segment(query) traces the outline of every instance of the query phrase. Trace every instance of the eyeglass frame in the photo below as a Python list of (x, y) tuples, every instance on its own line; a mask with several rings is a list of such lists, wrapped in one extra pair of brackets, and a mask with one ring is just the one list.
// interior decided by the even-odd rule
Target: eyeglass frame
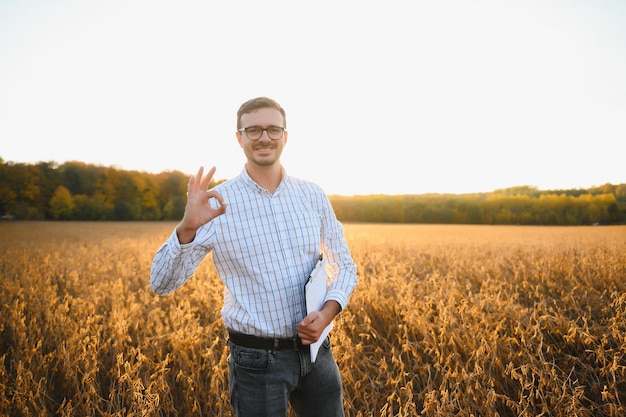
[[(249, 126), (244, 128), (238, 129), (238, 132), (245, 132), (247, 138), (252, 141), (256, 141), (260, 139), (263, 135), (264, 132), (266, 132), (269, 139), (276, 141), (283, 139), (284, 135), (286, 131), (286, 128), (278, 126), (273, 125), (266, 128), (262, 128), (261, 126), (252, 125), (254, 126)], [(258, 138), (254, 139), (250, 138), (247, 131), (250, 128), (257, 128), (261, 129), (261, 132)], [(282, 130), (280, 137), (279, 137), (275, 139), (270, 136), (269, 129), (273, 129), (271, 128), (278, 128)]]

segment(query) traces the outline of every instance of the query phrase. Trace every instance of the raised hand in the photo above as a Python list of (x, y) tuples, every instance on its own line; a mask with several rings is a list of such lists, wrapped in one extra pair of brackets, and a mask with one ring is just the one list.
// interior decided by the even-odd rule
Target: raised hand
[[(204, 167), (200, 167), (196, 175), (190, 177), (188, 185), (187, 196), (187, 201), (183, 218), (181, 222), (177, 227), (177, 233), (180, 243), (188, 243), (193, 240), (198, 229), (203, 225), (226, 212), (226, 205), (221, 195), (216, 191), (208, 189), (210, 181), (217, 168), (213, 166), (206, 176), (203, 176)], [(215, 198), (219, 204), (219, 208), (213, 208), (209, 203), (209, 198)]]

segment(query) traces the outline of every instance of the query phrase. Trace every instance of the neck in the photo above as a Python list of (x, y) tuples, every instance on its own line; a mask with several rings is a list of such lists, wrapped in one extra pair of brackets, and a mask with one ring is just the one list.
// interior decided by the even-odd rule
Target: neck
[(280, 164), (274, 164), (267, 166), (263, 166), (247, 163), (245, 167), (248, 174), (256, 183), (267, 190), (272, 194), (277, 189), (282, 179), (282, 168)]

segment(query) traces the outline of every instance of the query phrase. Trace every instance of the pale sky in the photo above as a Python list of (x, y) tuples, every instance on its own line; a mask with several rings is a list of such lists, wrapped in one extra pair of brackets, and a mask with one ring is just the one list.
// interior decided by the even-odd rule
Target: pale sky
[(231, 178), (241, 172), (245, 159), (234, 137), (237, 107), (249, 98), (264, 95), (277, 99), (287, 111), (288, 143), (282, 157), (287, 173), (319, 183), (329, 194), (401, 194), (486, 192), (519, 185), (532, 185), (544, 189), (585, 188), (606, 183), (626, 183), (626, 0), (550, 0), (488, 1), (457, 0), (315, 1), (138, 1), (0, 0), (0, 156), (6, 161), (29, 163), (76, 161), (150, 172), (175, 170), (193, 174), (200, 165), (217, 167), (216, 179)]

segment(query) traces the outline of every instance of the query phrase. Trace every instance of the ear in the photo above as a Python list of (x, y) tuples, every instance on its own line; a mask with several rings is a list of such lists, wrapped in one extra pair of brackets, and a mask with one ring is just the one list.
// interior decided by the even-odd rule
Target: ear
[(285, 146), (287, 144), (288, 136), (288, 131), (284, 131), (284, 136), (283, 138)]
[(242, 140), (243, 142), (243, 139), (241, 133), (242, 132), (237, 131), (236, 133), (236, 137), (238, 142), (241, 148), (242, 146), (243, 148)]

